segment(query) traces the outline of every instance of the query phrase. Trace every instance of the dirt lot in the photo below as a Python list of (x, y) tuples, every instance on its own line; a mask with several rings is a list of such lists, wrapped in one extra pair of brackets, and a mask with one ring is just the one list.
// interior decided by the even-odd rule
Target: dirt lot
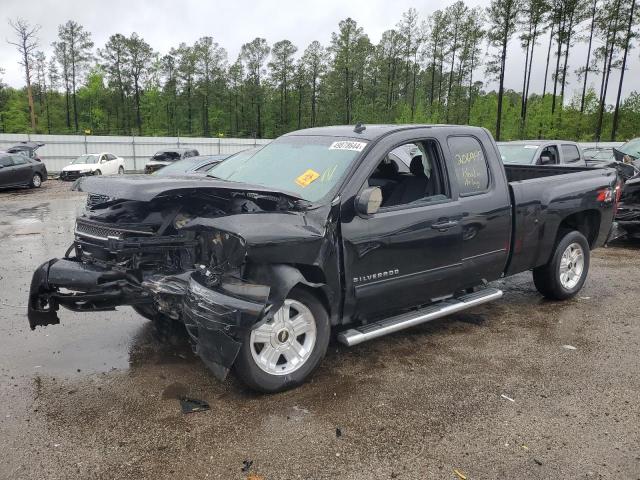
[[(0, 236), (4, 246), (0, 264), (0, 479), (128, 478), (311, 479), (457, 479), (454, 468), (469, 479), (562, 478), (640, 479), (640, 258), (638, 245), (620, 245), (595, 251), (589, 280), (579, 298), (561, 304), (543, 301), (526, 274), (499, 283), (506, 293), (502, 301), (350, 349), (334, 343), (312, 382), (296, 390), (272, 396), (257, 396), (247, 391), (232, 378), (220, 385), (191, 352), (182, 330), (161, 333), (130, 309), (87, 315), (61, 311), (62, 325), (29, 331), (25, 307), (32, 270), (47, 259), (61, 255), (72, 240), (74, 218), (84, 202), (83, 195), (68, 191), (69, 185), (50, 180), (41, 190), (0, 192)], [(177, 397), (184, 393), (210, 402), (211, 411), (183, 415)]]

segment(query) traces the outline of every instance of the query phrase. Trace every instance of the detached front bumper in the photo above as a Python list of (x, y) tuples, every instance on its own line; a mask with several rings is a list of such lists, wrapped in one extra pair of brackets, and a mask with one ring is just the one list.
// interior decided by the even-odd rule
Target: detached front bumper
[(57, 313), (60, 305), (75, 311), (100, 311), (111, 310), (120, 305), (135, 305), (153, 302), (152, 295), (142, 287), (138, 281), (126, 272), (106, 269), (76, 261), (65, 259), (52, 259), (38, 267), (33, 274), (28, 301), (28, 318), (32, 331), (37, 326), (44, 326), (60, 323)]
[[(28, 303), (28, 319), (32, 331), (38, 326), (59, 324), (58, 309), (62, 306), (71, 310), (83, 312), (113, 310), (120, 305), (163, 305), (168, 310), (177, 306), (179, 317), (184, 323), (195, 352), (218, 379), (224, 380), (237, 356), (248, 331), (265, 317), (270, 290), (267, 286), (252, 284), (235, 279), (224, 279), (211, 289), (196, 279), (199, 275), (191, 272), (170, 276), (152, 275), (141, 281), (123, 271), (110, 270), (68, 259), (53, 259), (39, 266), (33, 274)], [(163, 300), (168, 297), (172, 299), (170, 308)]]

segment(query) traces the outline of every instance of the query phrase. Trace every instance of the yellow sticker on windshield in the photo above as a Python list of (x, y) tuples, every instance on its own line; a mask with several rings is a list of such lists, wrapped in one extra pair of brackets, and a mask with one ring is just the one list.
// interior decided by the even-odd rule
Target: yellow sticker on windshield
[(295, 180), (296, 184), (304, 188), (321, 176), (319, 173), (311, 169), (307, 170)]

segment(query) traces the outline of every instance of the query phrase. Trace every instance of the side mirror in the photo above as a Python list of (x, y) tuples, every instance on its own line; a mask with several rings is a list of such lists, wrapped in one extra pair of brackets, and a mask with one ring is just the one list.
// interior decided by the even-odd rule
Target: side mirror
[(540, 164), (543, 165), (547, 165), (552, 164), (554, 163), (552, 158), (550, 155), (546, 154), (541, 154), (540, 159)]
[(374, 214), (379, 210), (382, 202), (382, 190), (378, 187), (367, 187), (355, 198), (355, 208), (358, 214), (366, 216)]

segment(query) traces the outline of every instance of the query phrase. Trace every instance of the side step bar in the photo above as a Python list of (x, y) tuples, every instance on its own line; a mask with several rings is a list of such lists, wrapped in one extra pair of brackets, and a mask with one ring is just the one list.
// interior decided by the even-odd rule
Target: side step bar
[(340, 342), (348, 346), (353, 346), (369, 340), (408, 328), (483, 304), (503, 297), (503, 291), (493, 288), (488, 288), (479, 291), (443, 301), (416, 311), (407, 312), (402, 314), (342, 332), (337, 336)]

